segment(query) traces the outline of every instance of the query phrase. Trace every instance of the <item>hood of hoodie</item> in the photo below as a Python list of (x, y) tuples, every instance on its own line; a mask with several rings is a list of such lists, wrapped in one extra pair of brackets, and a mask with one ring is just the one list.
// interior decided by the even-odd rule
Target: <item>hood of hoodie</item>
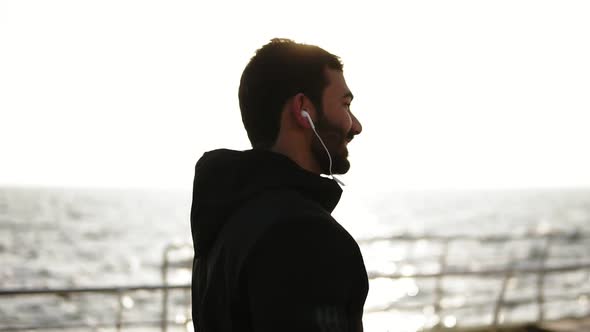
[(196, 258), (206, 254), (213, 245), (218, 234), (231, 215), (248, 199), (266, 190), (281, 188), (295, 190), (304, 196), (317, 202), (331, 213), (337, 205), (342, 193), (342, 189), (334, 180), (322, 177), (306, 170), (289, 158), (281, 154), (266, 150), (253, 150), (240, 151), (225, 149), (217, 149), (203, 154), (196, 164), (191, 211), (191, 226)]

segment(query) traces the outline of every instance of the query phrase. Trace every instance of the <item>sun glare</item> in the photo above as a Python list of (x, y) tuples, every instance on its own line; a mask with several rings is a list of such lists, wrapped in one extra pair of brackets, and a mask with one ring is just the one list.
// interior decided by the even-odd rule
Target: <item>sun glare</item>
[(412, 3), (305, 1), (287, 9), (272, 1), (181, 3), (130, 1), (104, 1), (99, 4), (73, 1), (0, 3), (0, 38), (5, 51), (0, 53), (0, 87), (4, 93), (1, 99), (0, 146), (4, 156), (0, 184), (25, 184), (162, 187), (190, 188), (194, 163), (204, 151), (222, 147), (242, 149), (250, 148), (240, 117), (236, 93), (242, 69), (255, 50), (275, 36), (320, 45), (343, 58), (346, 80), (356, 97), (351, 108), (364, 126), (363, 133), (350, 144), (351, 171), (341, 179), (362, 190), (500, 187), (577, 186), (590, 185), (590, 155), (583, 153), (590, 134), (586, 129), (588, 104), (590, 45), (581, 41), (588, 38), (587, 2), (558, 3), (525, 1), (488, 4), (465, 1)]

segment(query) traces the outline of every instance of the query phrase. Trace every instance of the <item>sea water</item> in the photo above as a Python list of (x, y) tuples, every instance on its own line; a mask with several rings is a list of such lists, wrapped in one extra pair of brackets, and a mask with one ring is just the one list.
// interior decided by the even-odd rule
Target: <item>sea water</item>
[[(546, 245), (546, 238), (482, 243), (479, 238), (491, 236), (525, 238), (531, 235), (560, 233), (566, 236), (552, 242), (545, 264), (553, 265), (581, 263), (590, 259), (590, 240), (583, 235), (590, 233), (590, 190), (542, 190), (382, 193), (356, 193), (347, 189), (333, 215), (359, 242), (369, 273), (406, 275), (399, 279), (379, 278), (371, 280), (365, 315), (365, 331), (416, 331), (422, 327), (439, 324), (447, 326), (490, 323), (503, 278), (483, 278), (479, 276), (464, 276), (416, 279), (416, 274), (450, 271), (497, 269), (512, 264), (536, 264)], [(191, 191), (40, 188), (0, 188), (0, 289), (27, 288), (67, 288), (161, 284), (163, 251), (171, 243), (191, 243), (190, 216)], [(0, 328), (12, 326), (55, 325), (77, 323), (89, 325), (113, 321), (122, 302), (126, 320), (157, 318), (161, 310), (161, 294), (149, 292), (134, 292), (119, 298), (109, 295), (101, 295), (0, 297)], [(544, 293), (572, 295), (564, 301), (545, 305), (545, 318), (589, 314), (590, 274), (585, 270), (545, 276)], [(535, 296), (538, 284), (537, 274), (512, 277), (506, 287), (506, 301)], [(500, 316), (502, 321), (534, 320), (539, 309), (532, 303), (521, 305), (507, 305)], [(187, 294), (180, 292), (171, 301), (170, 318), (179, 321), (186, 319)], [(169, 276), (170, 283), (190, 283), (190, 265), (177, 267)], [(424, 236), (423, 240), (370, 241), (388, 235), (406, 235), (413, 238)], [(444, 246), (436, 237), (464, 237)], [(437, 288), (444, 288), (444, 296), (437, 303)], [(446, 257), (442, 268), (441, 255)]]

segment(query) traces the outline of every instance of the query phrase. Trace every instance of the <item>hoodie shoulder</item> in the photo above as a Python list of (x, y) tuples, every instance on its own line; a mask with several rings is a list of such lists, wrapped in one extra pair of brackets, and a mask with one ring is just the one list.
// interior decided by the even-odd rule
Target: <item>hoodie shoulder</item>
[[(285, 209), (289, 210), (290, 215), (302, 210), (315, 209), (322, 211), (329, 215), (338, 202), (341, 192), (340, 187), (334, 182), (307, 171), (286, 156), (268, 150), (253, 150), (239, 151), (227, 149), (216, 149), (203, 154), (196, 164), (191, 211), (191, 226), (196, 257), (206, 253), (211, 247), (226, 222), (243, 206), (261, 196), (268, 197), (259, 209), (252, 212), (253, 218), (264, 218), (279, 206), (278, 213), (286, 213)], [(290, 192), (298, 198), (283, 198), (279, 200), (272, 195), (264, 195), (268, 192)], [(305, 204), (312, 204), (316, 208), (310, 208)]]

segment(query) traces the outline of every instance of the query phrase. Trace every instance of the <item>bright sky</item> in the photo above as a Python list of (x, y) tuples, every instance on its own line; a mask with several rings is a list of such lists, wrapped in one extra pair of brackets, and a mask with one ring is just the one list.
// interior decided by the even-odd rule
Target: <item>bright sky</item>
[(0, 184), (191, 188), (194, 164), (204, 151), (222, 147), (237, 149), (250, 148), (239, 114), (237, 91), (241, 72), (254, 51), (275, 36), (318, 45), (342, 57), (347, 80), (356, 97), (352, 107), (365, 131), (350, 144), (351, 171), (340, 178), (350, 186), (373, 190), (413, 189), (590, 186), (590, 19), (590, 2), (584, 1), (343, 1), (184, 1), (18, 1), (0, 1)]

